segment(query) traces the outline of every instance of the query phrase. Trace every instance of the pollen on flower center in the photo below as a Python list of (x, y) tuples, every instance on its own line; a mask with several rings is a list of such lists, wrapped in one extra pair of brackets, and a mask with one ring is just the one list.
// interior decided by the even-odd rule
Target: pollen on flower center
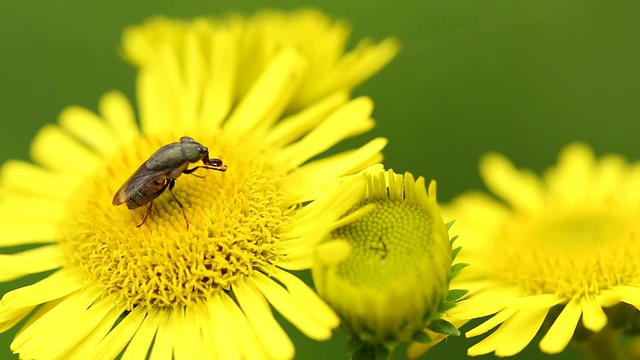
[(633, 234), (631, 223), (621, 217), (602, 215), (575, 214), (569, 217), (555, 216), (545, 221), (538, 219), (528, 221), (523, 219), (508, 225), (496, 246), (492, 248), (492, 258), (496, 259), (493, 270), (507, 283), (516, 286), (527, 294), (555, 293), (562, 298), (571, 299), (586, 292), (595, 293), (613, 286), (626, 283), (640, 274), (640, 268), (625, 260), (640, 255), (640, 248), (637, 244), (637, 234)]
[[(63, 245), (75, 261), (76, 266), (88, 282), (101, 288), (107, 293), (116, 295), (131, 308), (138, 305), (157, 306), (172, 306), (190, 303), (200, 298), (207, 297), (213, 292), (229, 289), (232, 282), (251, 274), (257, 269), (268, 270), (279, 256), (277, 246), (278, 228), (287, 221), (287, 209), (282, 207), (278, 190), (278, 181), (282, 176), (260, 154), (246, 154), (241, 146), (222, 141), (208, 142), (195, 137), (210, 149), (212, 158), (219, 153), (229, 168), (225, 173), (199, 169), (193, 175), (183, 174), (177, 179), (173, 192), (183, 205), (189, 225), (188, 230), (182, 211), (167, 190), (153, 201), (153, 208), (144, 224), (138, 228), (147, 210), (147, 205), (130, 211), (126, 206), (111, 206), (111, 198), (120, 185), (156, 150), (163, 145), (176, 141), (178, 137), (163, 142), (157, 139), (143, 141), (115, 158), (105, 173), (97, 175), (72, 205), (73, 215), (65, 223)], [(189, 164), (190, 169), (199, 164)]]
[(353, 250), (349, 258), (338, 266), (338, 274), (356, 285), (373, 286), (381, 286), (413, 272), (418, 263), (423, 260), (423, 254), (429, 251), (432, 218), (427, 211), (417, 204), (398, 201), (380, 200), (374, 200), (377, 209), (350, 224), (335, 230), (334, 237), (344, 238), (353, 246)]

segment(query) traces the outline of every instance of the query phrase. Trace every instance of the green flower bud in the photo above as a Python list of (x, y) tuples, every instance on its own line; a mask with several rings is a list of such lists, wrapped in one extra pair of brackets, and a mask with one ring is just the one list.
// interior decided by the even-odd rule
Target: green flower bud
[(341, 226), (332, 231), (331, 237), (318, 248), (313, 269), (313, 277), (318, 293), (341, 315), (343, 327), (353, 336), (366, 344), (382, 344), (391, 350), (397, 343), (411, 340), (434, 321), (440, 318), (440, 307), (448, 294), (452, 260), (452, 249), (436, 198), (436, 182), (431, 180), (427, 193), (424, 178), (419, 177), (416, 181), (410, 172), (400, 176), (390, 170), (386, 172), (365, 173), (366, 187), (362, 200), (344, 216)]

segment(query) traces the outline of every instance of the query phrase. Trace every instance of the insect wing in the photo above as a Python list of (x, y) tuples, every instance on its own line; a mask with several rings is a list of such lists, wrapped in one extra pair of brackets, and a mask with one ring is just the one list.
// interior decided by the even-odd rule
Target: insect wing
[(114, 196), (112, 203), (115, 206), (125, 203), (130, 199), (138, 194), (141, 189), (145, 189), (150, 186), (160, 177), (164, 176), (169, 171), (168, 169), (162, 170), (149, 170), (147, 167), (145, 162), (136, 170), (118, 190)]

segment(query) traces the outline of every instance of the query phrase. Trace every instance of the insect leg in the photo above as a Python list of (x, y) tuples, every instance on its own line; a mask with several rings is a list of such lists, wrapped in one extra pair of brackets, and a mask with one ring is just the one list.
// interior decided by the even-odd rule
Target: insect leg
[(187, 230), (189, 227), (189, 225), (185, 210), (182, 204), (172, 191), (172, 190), (175, 185), (175, 179), (171, 179), (170, 181), (169, 179), (169, 184), (168, 188), (170, 193), (176, 202), (179, 206), (183, 214), (186, 224)]
[(139, 228), (140, 227), (144, 224), (148, 216), (151, 211), (153, 202), (153, 200), (149, 202), (149, 205), (146, 212), (144, 217), (141, 223), (136, 226), (137, 227)]

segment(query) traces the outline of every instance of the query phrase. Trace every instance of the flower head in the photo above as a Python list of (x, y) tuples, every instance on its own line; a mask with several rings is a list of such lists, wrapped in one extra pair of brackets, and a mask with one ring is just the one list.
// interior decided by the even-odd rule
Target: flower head
[[(620, 156), (612, 155), (597, 159), (586, 145), (572, 144), (561, 152), (558, 163), (541, 178), (528, 171), (517, 170), (503, 155), (489, 154), (481, 161), (481, 173), (487, 186), (505, 202), (498, 201), (481, 193), (462, 194), (445, 212), (455, 219), (464, 251), (460, 259), (471, 264), (459, 279), (470, 291), (470, 297), (451, 310), (450, 315), (460, 319), (470, 319), (490, 315), (494, 316), (469, 332), (466, 336), (477, 336), (499, 326), (495, 331), (468, 351), (471, 356), (494, 352), (499, 356), (510, 356), (522, 350), (533, 338), (547, 317), (552, 324), (540, 342), (541, 350), (548, 353), (557, 353), (563, 350), (572, 338), (580, 320), (585, 329), (594, 332), (602, 330), (608, 322), (607, 309), (621, 302), (640, 308), (640, 270), (634, 260), (640, 255), (640, 246), (637, 240), (640, 230), (637, 219), (640, 208), (640, 165), (626, 163)], [(562, 309), (556, 319), (551, 315), (550, 309), (557, 306)]]
[(343, 219), (345, 223), (331, 233), (330, 239), (318, 247), (317, 261), (313, 268), (313, 277), (319, 294), (336, 310), (343, 320), (343, 327), (362, 342), (369, 344), (382, 344), (392, 348), (399, 342), (408, 341), (433, 321), (439, 318), (439, 308), (448, 292), (452, 258), (452, 250), (436, 199), (436, 183), (431, 181), (428, 192), (423, 178), (414, 179), (412, 174), (396, 175), (392, 171), (364, 172), (366, 190), (359, 202)]
[[(139, 67), (138, 94), (141, 129), (136, 124), (133, 108), (122, 95), (113, 91), (101, 98), (99, 114), (74, 106), (61, 113), (59, 125), (44, 126), (32, 144), (33, 163), (11, 160), (1, 168), (0, 245), (46, 244), (17, 254), (0, 255), (0, 273), (4, 281), (49, 270), (56, 271), (39, 282), (6, 293), (0, 302), (0, 331), (5, 331), (33, 312), (10, 348), (24, 358), (109, 359), (123, 352), (123, 359), (143, 359), (147, 356), (179, 359), (204, 358), (292, 358), (294, 346), (273, 317), (269, 304), (307, 335), (318, 340), (328, 339), (340, 320), (300, 279), (285, 271), (310, 268), (314, 246), (335, 227), (335, 221), (359, 199), (361, 190), (356, 181), (341, 178), (380, 161), (385, 139), (375, 139), (359, 149), (309, 162), (312, 158), (342, 140), (372, 128), (372, 103), (368, 98), (349, 99), (349, 90), (392, 58), (398, 48), (393, 41), (361, 44), (356, 51), (343, 54), (347, 31), (345, 26), (311, 10), (291, 13), (268, 12), (249, 18), (234, 16), (221, 20), (198, 19), (190, 22), (157, 19), (125, 31), (123, 54)], [(158, 190), (165, 177), (154, 178), (134, 187), (143, 194), (157, 195), (147, 219), (139, 226), (147, 211), (146, 206), (131, 210), (111, 205), (115, 191), (161, 146), (172, 143), (187, 135), (207, 147), (212, 158), (220, 158), (228, 167), (226, 172), (197, 170), (190, 176), (178, 163), (174, 186), (164, 182), (173, 195)]]

